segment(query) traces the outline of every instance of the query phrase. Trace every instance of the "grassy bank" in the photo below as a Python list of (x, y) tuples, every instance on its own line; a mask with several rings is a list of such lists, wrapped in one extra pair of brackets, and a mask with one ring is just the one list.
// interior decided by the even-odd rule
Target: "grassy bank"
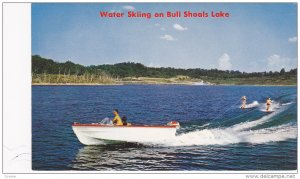
[(161, 78), (139, 77), (134, 77), (118, 78), (114, 78), (109, 75), (104, 74), (96, 76), (88, 74), (84, 75), (65, 75), (59, 74), (61, 75), (51, 74), (36, 74), (32, 75), (32, 84), (35, 85), (98, 85), (121, 84), (182, 84), (191, 85), (202, 81), (198, 79), (194, 79), (184, 76), (179, 76), (172, 78)]
[(189, 78), (191, 77), (183, 76), (176, 76), (178, 77), (168, 78), (160, 78), (142, 77), (127, 77), (122, 79), (122, 83), (125, 84), (181, 84), (192, 85), (196, 83), (203, 82), (201, 79)]
[(162, 78), (140, 77), (135, 77), (115, 78), (111, 76), (106, 74), (98, 75), (89, 74), (81, 75), (47, 74), (33, 74), (32, 77), (32, 84), (35, 85), (100, 85), (123, 84), (179, 84), (192, 85), (202, 83), (216, 85), (279, 85), (297, 85), (297, 80), (296, 76), (292, 77), (286, 77), (282, 76), (277, 78), (271, 77), (260, 77), (238, 78), (215, 78), (204, 76), (201, 77), (201, 79), (197, 78), (191, 78), (187, 76), (179, 76), (171, 78)]
[(118, 79), (114, 78), (109, 75), (104, 74), (100, 75), (87, 74), (83, 75), (73, 75), (55, 74), (33, 74), (32, 77), (32, 84), (41, 84), (39, 85), (46, 84), (113, 84), (118, 83)]

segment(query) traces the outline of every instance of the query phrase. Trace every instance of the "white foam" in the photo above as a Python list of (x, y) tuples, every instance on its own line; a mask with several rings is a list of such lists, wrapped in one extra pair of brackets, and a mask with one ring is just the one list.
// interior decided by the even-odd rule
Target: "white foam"
[[(231, 127), (230, 128), (235, 131), (240, 131), (251, 128), (258, 125), (262, 124), (268, 121), (273, 117), (279, 113), (285, 110), (286, 108), (287, 107), (283, 107), (279, 108), (279, 103), (275, 103), (274, 109), (272, 110), (276, 109), (276, 111), (274, 111), (274, 112), (264, 116), (261, 118), (257, 120), (251, 121), (249, 121), (245, 122), (234, 125)], [(264, 111), (265, 113), (265, 110)]]
[(245, 108), (253, 108), (258, 106), (259, 105), (258, 101), (253, 101), (252, 103), (245, 105)]
[(245, 142), (258, 144), (270, 142), (274, 142), (283, 141), (289, 139), (297, 138), (297, 126), (295, 125), (282, 125), (280, 126), (269, 128), (258, 130), (245, 132), (241, 134), (245, 135), (244, 140)]
[(283, 106), (289, 105), (295, 103), (293, 102), (290, 102), (281, 104)]
[(251, 128), (258, 125), (262, 124), (268, 121), (273, 117), (279, 113), (280, 112), (282, 111), (277, 111), (272, 113), (271, 113), (268, 115), (264, 116), (261, 118), (257, 120), (246, 122), (241, 123), (234, 125), (231, 127), (230, 128), (235, 131), (240, 131)]
[(239, 143), (247, 143), (260, 144), (270, 142), (274, 142), (283, 141), (288, 139), (292, 139), (297, 137), (297, 126), (289, 124), (290, 125), (283, 125), (264, 129), (256, 130), (240, 131), (236, 131), (231, 128), (227, 128), (223, 129), (219, 128), (212, 129), (208, 129), (197, 131), (191, 132), (177, 136), (168, 140), (160, 141), (162, 142), (156, 143), (166, 146), (182, 146), (205, 145), (225, 145)]
[(166, 146), (182, 146), (205, 145), (225, 145), (245, 142), (246, 143), (260, 144), (269, 142), (273, 142), (284, 141), (284, 140), (297, 138), (297, 125), (290, 124), (286, 124), (274, 127), (267, 128), (256, 130), (249, 130), (251, 128), (269, 121), (276, 115), (281, 112), (286, 108), (282, 107), (282, 108), (257, 120), (253, 121), (240, 123), (226, 128), (219, 128), (199, 130), (182, 134), (174, 137), (167, 140), (159, 141), (153, 141), (154, 144), (158, 144)]
[(211, 124), (209, 123), (207, 123), (201, 126), (198, 126), (202, 128), (207, 126)]

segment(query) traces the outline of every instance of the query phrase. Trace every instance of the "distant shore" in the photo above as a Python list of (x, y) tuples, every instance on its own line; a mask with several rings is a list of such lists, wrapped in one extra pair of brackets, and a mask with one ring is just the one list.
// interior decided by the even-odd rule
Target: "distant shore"
[(210, 85), (231, 86), (231, 85), (252, 86), (297, 86), (297, 77), (289, 78), (277, 78), (263, 77), (241, 78), (221, 78), (223, 77), (215, 78), (203, 76), (202, 78), (192, 78), (185, 76), (180, 75), (175, 77), (170, 78), (156, 77), (131, 77), (117, 78), (113, 78), (106, 76), (100, 76), (96, 78), (90, 75), (91, 76), (84, 75), (80, 76), (72, 75), (57, 75), (47, 74), (45, 75), (34, 75), (32, 79), (32, 85), (37, 86), (89, 86), (120, 85), (132, 85), (137, 84), (141, 85), (145, 84), (158, 85), (203, 85), (207, 86)]
[(106, 86), (125, 85), (182, 85), (199, 86), (298, 86), (296, 85), (291, 85), (273, 84), (204, 84), (186, 83), (133, 83), (127, 82), (125, 83), (105, 83), (107, 84), (101, 83), (32, 83), (32, 86)]
[[(32, 83), (32, 86), (101, 86), (118, 85), (196, 85), (198, 84), (190, 83), (146, 83), (130, 82), (127, 82), (123, 83)], [(211, 84), (202, 84), (206, 86), (209, 85), (213, 85)]]
[(195, 79), (183, 76), (181, 76), (173, 78), (161, 78), (139, 77), (128, 77), (120, 79), (114, 79), (112, 78), (108, 80), (102, 81), (97, 81), (89, 82), (88, 80), (84, 79), (78, 79), (81, 77), (71, 77), (63, 76), (59, 78), (59, 77), (52, 75), (48, 75), (48, 81), (47, 78), (43, 81), (41, 80), (37, 80), (37, 78), (33, 78), (32, 85), (48, 85), (57, 86), (64, 85), (64, 86), (68, 85), (72, 86), (77, 85), (85, 86), (98, 85), (119, 85), (144, 84), (163, 85), (167, 84), (172, 85), (214, 85), (214, 84), (207, 82), (202, 81), (204, 80), (199, 79)]
[(114, 83), (108, 84), (92, 83), (32, 83), (32, 86), (102, 86), (117, 85), (124, 85), (122, 84)]

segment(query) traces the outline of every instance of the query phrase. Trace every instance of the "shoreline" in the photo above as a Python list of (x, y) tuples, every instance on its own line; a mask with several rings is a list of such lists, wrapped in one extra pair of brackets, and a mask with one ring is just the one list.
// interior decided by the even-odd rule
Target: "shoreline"
[(186, 83), (130, 83), (130, 82), (128, 83), (88, 83), (33, 83), (30, 85), (35, 86), (110, 86), (129, 85), (179, 85), (198, 86), (284, 86), (297, 87), (297, 85), (289, 85), (273, 84), (275, 85), (267, 84), (268, 85), (260, 84), (202, 84), (200, 85), (192, 82)]

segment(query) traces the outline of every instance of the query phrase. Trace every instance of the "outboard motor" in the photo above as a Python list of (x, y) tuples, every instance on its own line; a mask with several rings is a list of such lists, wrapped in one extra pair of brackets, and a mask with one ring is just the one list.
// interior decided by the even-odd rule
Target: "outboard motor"
[(170, 121), (172, 122), (168, 122), (167, 125), (170, 126), (176, 126), (177, 129), (181, 127), (180, 126), (179, 122), (175, 121)]

